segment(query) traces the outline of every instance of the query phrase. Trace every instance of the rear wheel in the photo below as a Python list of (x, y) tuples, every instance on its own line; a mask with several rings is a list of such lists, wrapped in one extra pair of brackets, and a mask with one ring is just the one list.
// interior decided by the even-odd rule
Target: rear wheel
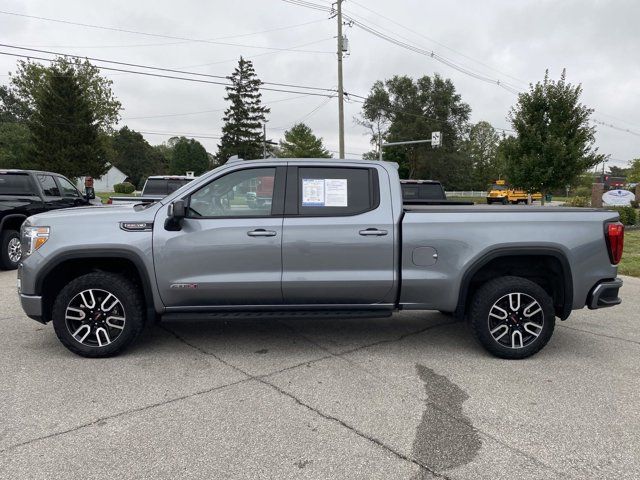
[(474, 335), (486, 350), (496, 356), (509, 359), (520, 359), (528, 357), (536, 353), (545, 346), (552, 336), (555, 324), (555, 316), (552, 298), (544, 289), (532, 281), (520, 277), (506, 276), (489, 281), (478, 290), (473, 299), (470, 315), (471, 324)]
[(121, 275), (100, 272), (87, 274), (73, 280), (61, 290), (54, 302), (52, 318), (55, 331), (59, 339), (70, 351), (85, 357), (106, 357), (118, 354), (133, 342), (144, 326), (144, 310), (141, 295), (137, 286)]
[(12, 230), (5, 230), (0, 235), (1, 254), (0, 255), (0, 268), (7, 270), (16, 270), (22, 257), (22, 251), (19, 232)]

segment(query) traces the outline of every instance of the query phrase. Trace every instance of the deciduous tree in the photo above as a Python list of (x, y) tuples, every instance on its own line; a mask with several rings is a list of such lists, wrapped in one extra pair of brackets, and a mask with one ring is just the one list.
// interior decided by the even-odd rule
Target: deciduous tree
[(170, 174), (183, 175), (188, 171), (193, 171), (196, 175), (200, 175), (209, 169), (209, 158), (206, 150), (203, 145), (194, 139), (188, 139), (184, 137), (179, 137), (173, 146), (169, 164)]
[(371, 143), (375, 146), (378, 142), (378, 132), (387, 142), (430, 139), (432, 132), (439, 131), (442, 135), (442, 146), (436, 150), (428, 144), (420, 144), (385, 148), (383, 159), (399, 161), (401, 166), (401, 175), (410, 178), (429, 178), (441, 180), (449, 189), (468, 188), (473, 180), (469, 174), (471, 161), (466, 156), (461, 154), (464, 138), (468, 130), (468, 121), (471, 109), (462, 99), (450, 79), (444, 79), (437, 74), (433, 77), (425, 76), (414, 80), (406, 76), (396, 76), (383, 82), (376, 82), (364, 103), (360, 123), (365, 125), (372, 133)]
[(531, 192), (538, 191), (543, 193), (564, 188), (575, 183), (579, 175), (604, 160), (604, 155), (599, 154), (595, 145), (595, 127), (588, 123), (593, 110), (580, 103), (582, 89), (580, 85), (575, 86), (566, 82), (566, 75), (564, 70), (559, 81), (550, 80), (547, 71), (543, 81), (530, 86), (529, 91), (520, 94), (517, 103), (511, 110), (509, 116), (511, 124), (516, 133), (515, 139), (507, 144), (505, 150), (508, 178), (511, 184)]

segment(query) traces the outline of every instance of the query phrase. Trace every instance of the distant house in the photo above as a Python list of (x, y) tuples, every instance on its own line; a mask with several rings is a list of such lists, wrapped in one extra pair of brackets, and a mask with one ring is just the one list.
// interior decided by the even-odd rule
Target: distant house
[[(124, 182), (129, 177), (114, 166), (110, 166), (110, 167), (106, 174), (99, 178), (98, 179), (94, 178), (94, 190), (97, 192), (114, 192), (113, 185)], [(84, 191), (85, 185), (85, 177), (80, 177), (77, 182), (77, 186), (82, 191)]]

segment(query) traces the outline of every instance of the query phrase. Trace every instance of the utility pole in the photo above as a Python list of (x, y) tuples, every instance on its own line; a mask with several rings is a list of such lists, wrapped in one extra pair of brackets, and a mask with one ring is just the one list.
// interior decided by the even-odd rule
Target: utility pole
[(266, 123), (263, 123), (263, 159), (265, 159), (267, 158), (267, 154), (266, 141), (267, 143), (266, 134)]
[(345, 159), (344, 131), (344, 102), (343, 79), (343, 70), (342, 63), (343, 57), (342, 10), (342, 0), (336, 0), (337, 6), (337, 36), (338, 84), (338, 98), (339, 120), (339, 159)]

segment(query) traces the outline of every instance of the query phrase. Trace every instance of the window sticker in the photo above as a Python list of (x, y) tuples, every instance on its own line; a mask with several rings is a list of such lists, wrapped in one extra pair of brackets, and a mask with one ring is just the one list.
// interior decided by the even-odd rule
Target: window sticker
[(302, 207), (348, 207), (348, 186), (347, 179), (306, 179), (302, 178)]
[(325, 206), (325, 179), (303, 179), (302, 184), (302, 206)]
[(330, 207), (347, 207), (347, 179), (325, 179), (325, 206)]

